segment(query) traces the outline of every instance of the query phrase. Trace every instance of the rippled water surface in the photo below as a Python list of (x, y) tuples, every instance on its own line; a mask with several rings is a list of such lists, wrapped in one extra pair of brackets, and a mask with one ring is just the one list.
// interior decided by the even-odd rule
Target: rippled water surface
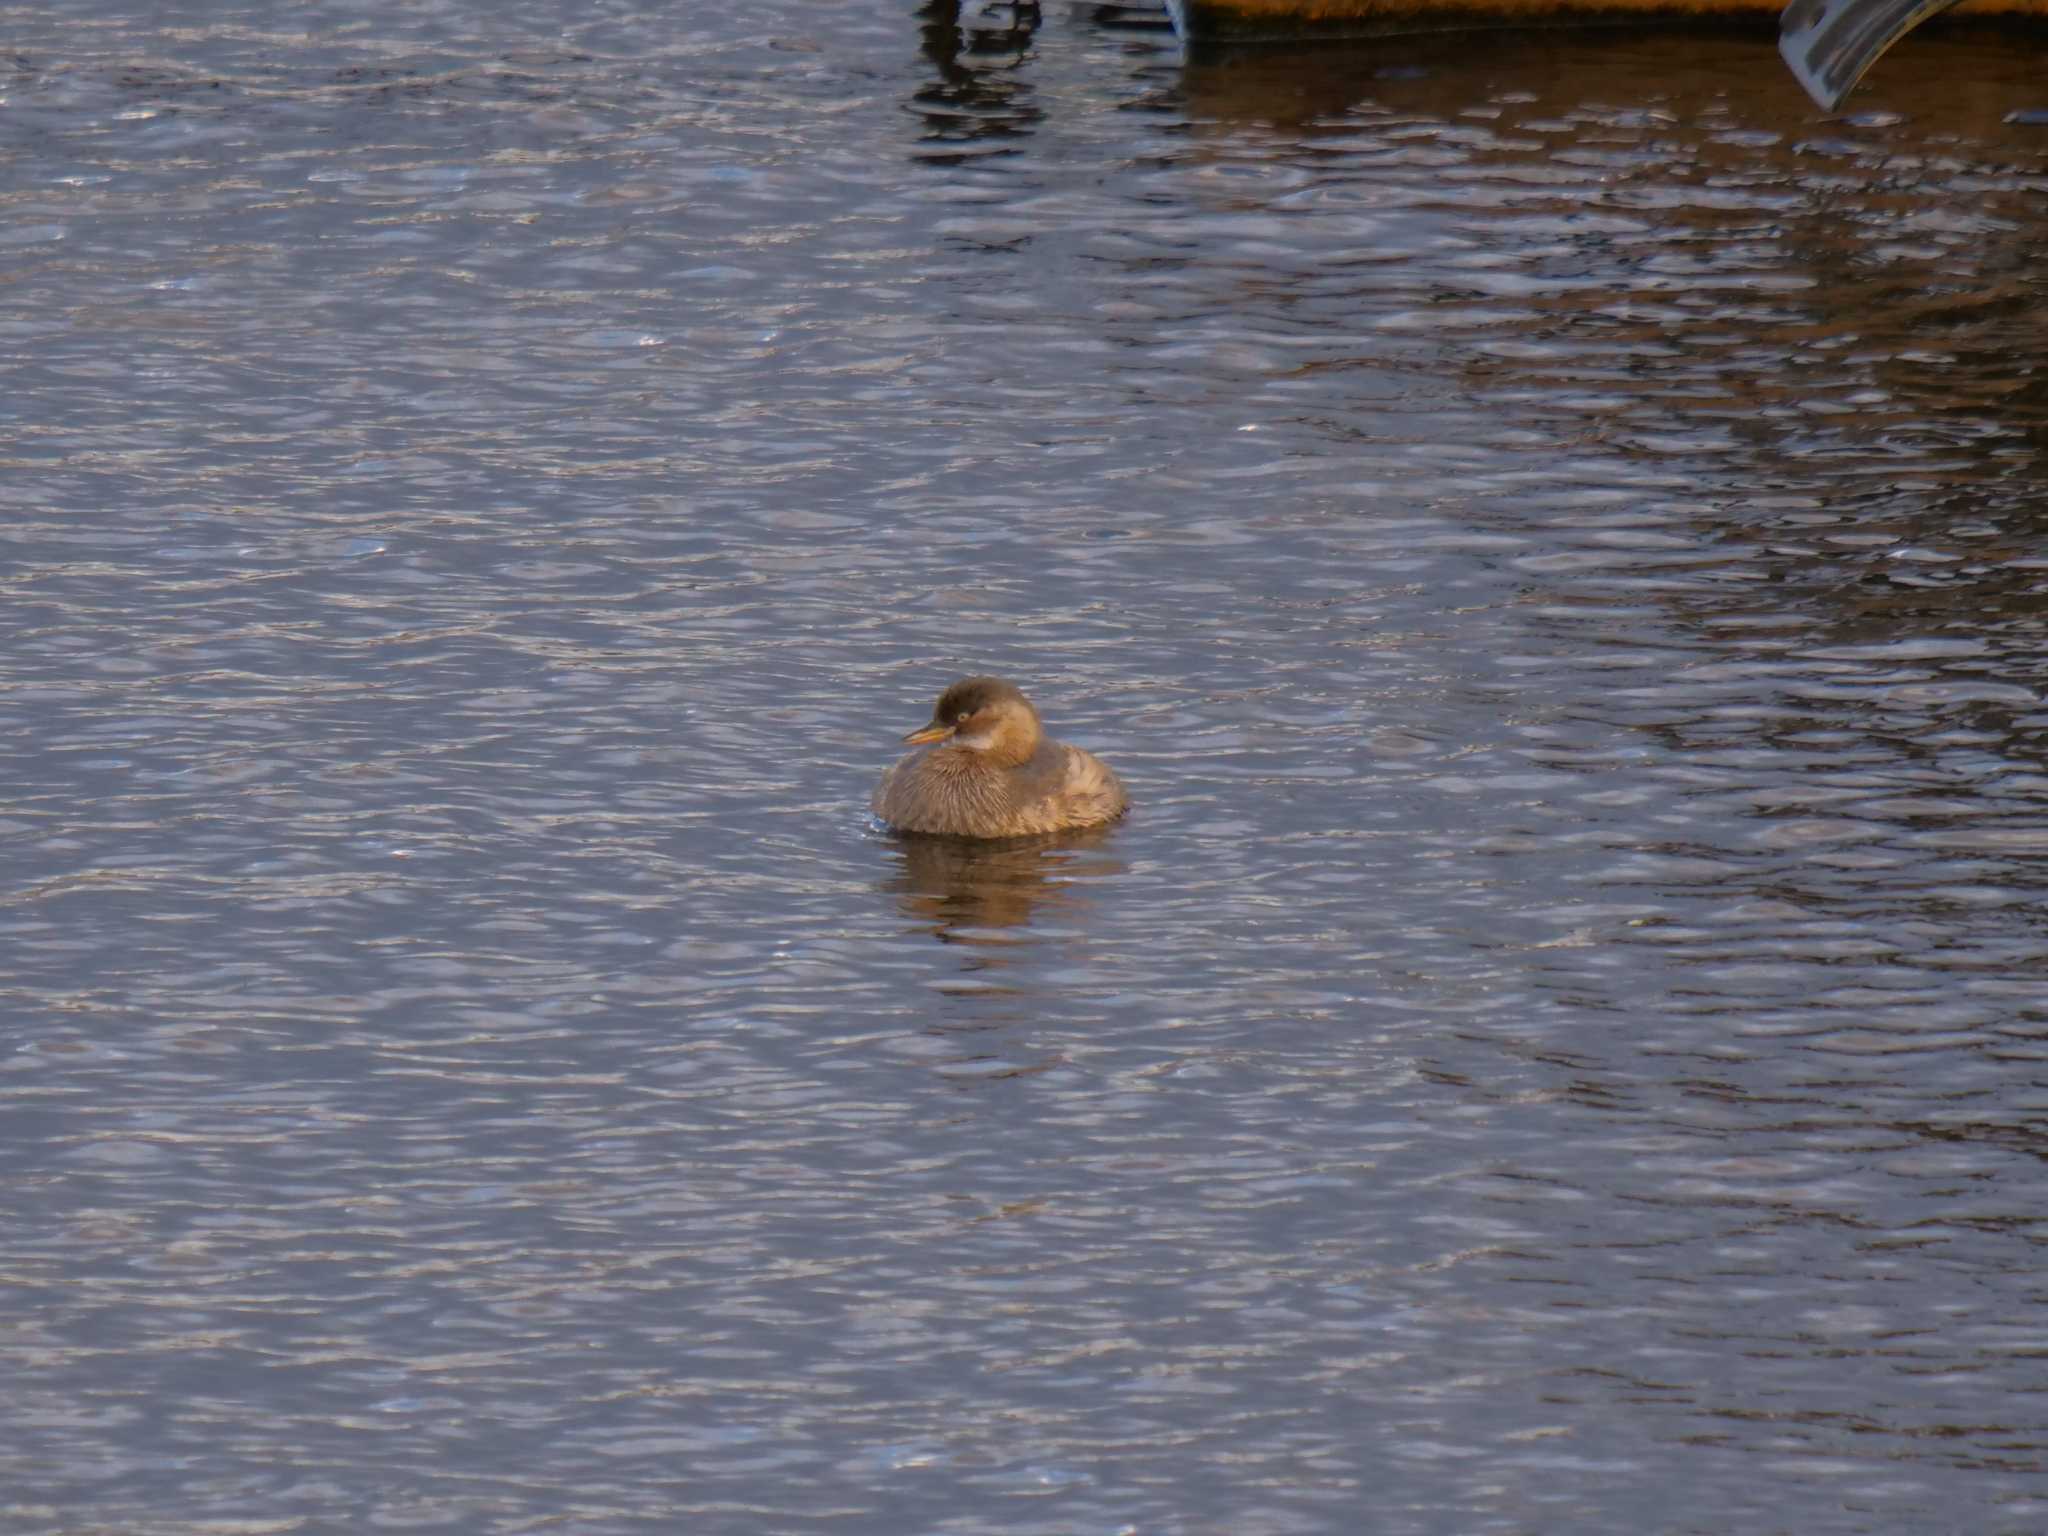
[[(0, 1089), (8, 1173), (0, 1194), (0, 1526), (10, 1533), (328, 1532), (1471, 1533), (2038, 1531), (2048, 1524), (2048, 760), (2048, 154), (2041, 44), (1961, 34), (1909, 38), (1838, 119), (1811, 110), (1760, 35), (1556, 35), (1183, 61), (1160, 30), (1092, 12), (873, 3), (634, 7), (15, 7), (0, 60)], [(1057, 730), (1120, 768), (1137, 809), (1115, 830), (1048, 846), (905, 845), (868, 822), (867, 789), (947, 680), (980, 669), (1023, 681)]]

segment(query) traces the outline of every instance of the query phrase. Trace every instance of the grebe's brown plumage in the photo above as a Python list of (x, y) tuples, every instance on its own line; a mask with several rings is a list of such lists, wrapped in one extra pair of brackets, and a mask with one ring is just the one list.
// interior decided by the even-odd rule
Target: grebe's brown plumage
[(1014, 685), (994, 677), (969, 677), (953, 683), (939, 698), (929, 724), (903, 739), (922, 748), (889, 768), (873, 793), (874, 813), (897, 831), (981, 838), (1026, 836), (1100, 825), (1118, 818), (1128, 808), (1128, 796), (1116, 775), (1094, 755), (1046, 737), (1034, 706)]

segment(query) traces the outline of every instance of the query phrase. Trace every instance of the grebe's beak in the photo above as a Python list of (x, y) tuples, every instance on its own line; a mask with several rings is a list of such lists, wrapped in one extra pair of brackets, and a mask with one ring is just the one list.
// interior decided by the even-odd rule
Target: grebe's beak
[(935, 722), (908, 734), (902, 738), (904, 743), (916, 745), (940, 741), (955, 734), (955, 727), (939, 724)]

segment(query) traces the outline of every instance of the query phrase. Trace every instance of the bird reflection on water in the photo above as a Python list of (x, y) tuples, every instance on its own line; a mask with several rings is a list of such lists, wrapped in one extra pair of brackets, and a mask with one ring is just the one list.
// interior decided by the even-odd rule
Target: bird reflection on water
[(1017, 937), (999, 932), (1043, 922), (1065, 927), (1094, 904), (1087, 883), (1124, 872), (1120, 861), (1091, 854), (1109, 841), (1113, 828), (1099, 827), (1039, 837), (992, 841), (912, 836), (896, 840), (900, 867), (886, 879), (884, 887), (897, 895), (905, 915), (931, 931), (940, 942), (993, 946), (1016, 943)]

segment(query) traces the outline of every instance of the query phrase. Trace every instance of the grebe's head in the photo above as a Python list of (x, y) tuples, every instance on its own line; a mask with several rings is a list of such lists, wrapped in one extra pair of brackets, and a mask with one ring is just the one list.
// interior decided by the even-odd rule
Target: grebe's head
[(909, 744), (938, 743), (990, 754), (997, 762), (1020, 763), (1030, 759), (1043, 733), (1037, 712), (1021, 691), (1011, 684), (995, 677), (980, 676), (958, 680), (946, 689), (935, 705), (931, 723), (903, 738)]

